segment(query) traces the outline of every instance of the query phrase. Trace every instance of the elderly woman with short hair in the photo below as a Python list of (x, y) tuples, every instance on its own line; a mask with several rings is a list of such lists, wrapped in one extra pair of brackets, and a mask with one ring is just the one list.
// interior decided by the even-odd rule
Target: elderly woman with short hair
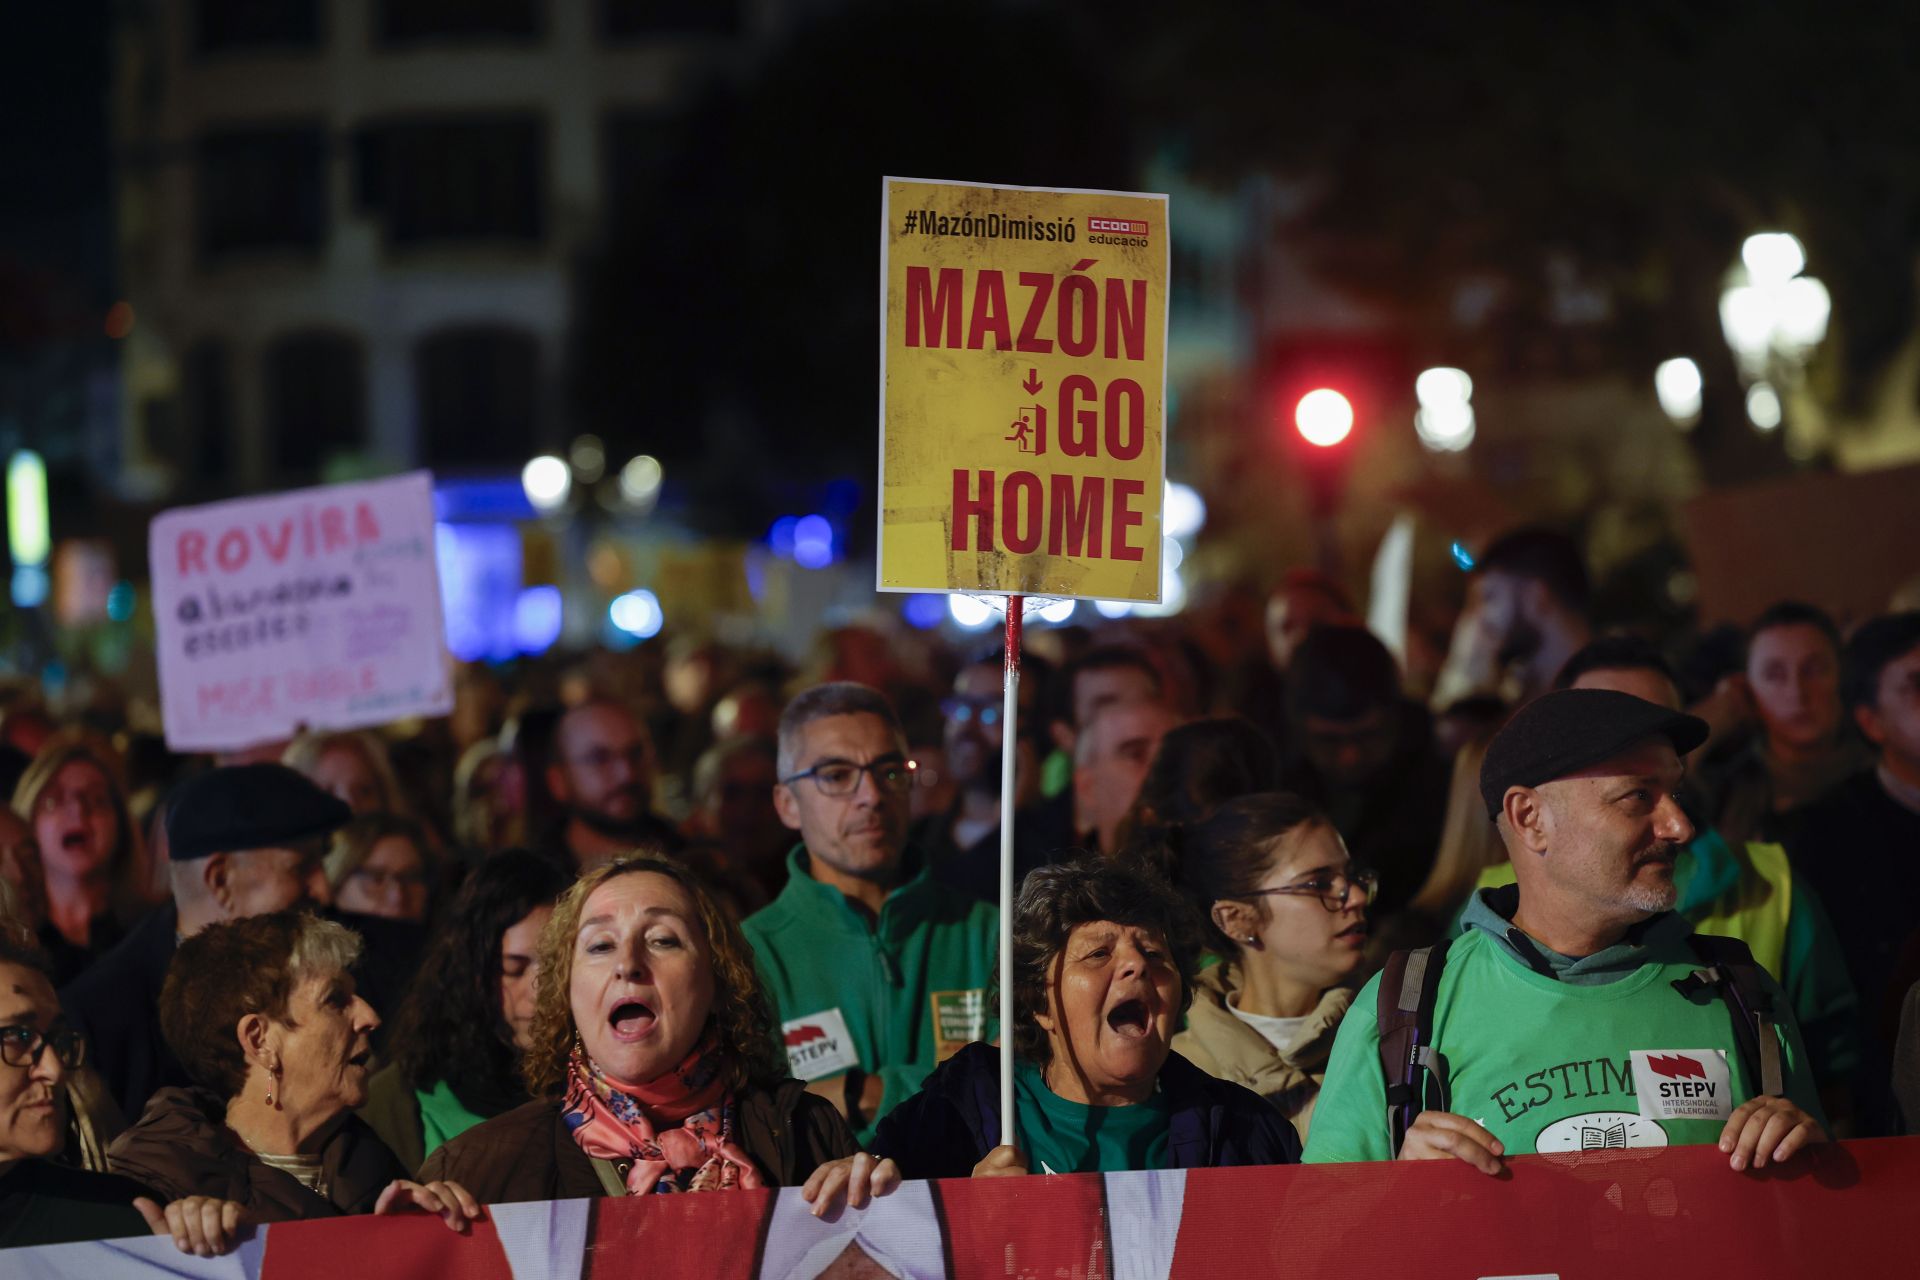
[(752, 953), (739, 929), (685, 866), (639, 856), (607, 864), (580, 878), (560, 900), (541, 940), (536, 1009), (524, 1068), (534, 1101), (480, 1124), (447, 1142), (426, 1159), (422, 1177), (457, 1179), (485, 1203), (769, 1187), (798, 1183), (820, 1165), (855, 1151), (853, 1135), (831, 1104), (806, 1092), (776, 1057), (772, 1017), (753, 968)]
[(984, 1042), (967, 1045), (935, 1071), (922, 1089), (881, 1121), (870, 1151), (821, 1167), (803, 1188), (816, 1213), (829, 1212), (844, 1197), (857, 1208), (907, 1178), (933, 1178), (1297, 1163), (1300, 1144), (1290, 1124), (1251, 1090), (1209, 1076), (1171, 1050), (1171, 1041), (1192, 996), (1200, 950), (1199, 924), (1180, 897), (1155, 878), (1110, 860), (1086, 858), (1037, 869), (1027, 876), (1016, 902), (1013, 929), (1015, 1088), (1014, 1144), (1001, 1146), (998, 1049)]
[(168, 970), (158, 1009), (163, 1036), (198, 1088), (165, 1088), (153, 1096), (139, 1122), (113, 1142), (107, 1151), (112, 1169), (172, 1198), (205, 1197), (237, 1203), (250, 1221), (294, 1220), (415, 1208), (438, 1213), (457, 1231), (480, 1212), (472, 1197), (453, 1182), (416, 1183), (369, 1127), (351, 1113), (367, 1099), (376, 1014), (356, 992), (351, 970), (360, 950), (359, 937), (340, 925), (302, 913), (281, 912), (210, 926), (181, 943)]

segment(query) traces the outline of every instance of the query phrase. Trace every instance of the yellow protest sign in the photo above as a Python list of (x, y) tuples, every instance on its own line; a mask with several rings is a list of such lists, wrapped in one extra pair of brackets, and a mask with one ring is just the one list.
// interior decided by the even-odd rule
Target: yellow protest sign
[(1169, 238), (1165, 195), (888, 179), (884, 180), (880, 540), (878, 583), (880, 590), (972, 592), (1151, 601), (1160, 599)]

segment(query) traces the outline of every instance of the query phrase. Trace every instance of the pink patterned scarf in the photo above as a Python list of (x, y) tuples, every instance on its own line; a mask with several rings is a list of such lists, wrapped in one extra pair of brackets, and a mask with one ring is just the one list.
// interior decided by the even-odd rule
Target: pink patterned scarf
[(764, 1185), (759, 1169), (735, 1141), (735, 1105), (723, 1082), (722, 1060), (710, 1037), (697, 1045), (679, 1065), (644, 1087), (618, 1085), (606, 1077), (585, 1053), (577, 1038), (570, 1058), (563, 1116), (575, 1142), (591, 1157), (632, 1163), (625, 1176), (628, 1193), (753, 1189)]

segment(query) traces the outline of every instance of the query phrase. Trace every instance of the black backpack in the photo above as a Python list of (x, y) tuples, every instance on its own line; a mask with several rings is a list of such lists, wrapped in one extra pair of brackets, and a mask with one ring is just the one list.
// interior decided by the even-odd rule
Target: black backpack
[[(1381, 975), (1377, 996), (1379, 1054), (1386, 1085), (1389, 1130), (1393, 1153), (1398, 1154), (1407, 1132), (1422, 1109), (1449, 1109), (1444, 1062), (1432, 1044), (1432, 1021), (1439, 981), (1452, 938), (1428, 947), (1392, 953)], [(1671, 985), (1688, 1000), (1703, 992), (1721, 997), (1729, 1007), (1738, 1050), (1748, 1079), (1759, 1079), (1763, 1096), (1783, 1096), (1784, 1082), (1772, 996), (1762, 970), (1743, 941), (1722, 936), (1694, 934), (1687, 941), (1703, 967)]]

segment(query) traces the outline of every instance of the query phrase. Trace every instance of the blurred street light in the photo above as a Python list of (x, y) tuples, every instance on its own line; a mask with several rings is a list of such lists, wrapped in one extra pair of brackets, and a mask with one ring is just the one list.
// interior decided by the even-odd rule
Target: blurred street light
[(648, 504), (657, 497), (663, 478), (663, 467), (653, 456), (643, 454), (630, 459), (621, 470), (619, 484), (622, 496), (628, 502), (637, 506)]
[(1699, 365), (1691, 358), (1677, 357), (1662, 362), (1655, 370), (1654, 379), (1656, 394), (1662, 409), (1671, 420), (1682, 426), (1691, 426), (1698, 421), (1703, 405), (1703, 378)]
[(551, 513), (564, 505), (571, 491), (572, 474), (567, 462), (556, 455), (540, 455), (529, 461), (522, 470), (522, 486), (529, 503), (541, 514)]
[(1309, 392), (1300, 399), (1295, 411), (1295, 422), (1300, 435), (1310, 444), (1323, 448), (1330, 448), (1344, 441), (1351, 432), (1354, 424), (1354, 411), (1347, 397), (1330, 388), (1321, 388)]
[(1783, 416), (1782, 404), (1778, 394), (1771, 385), (1763, 382), (1754, 384), (1748, 391), (1746, 397), (1746, 413), (1753, 425), (1764, 432), (1770, 432), (1779, 427)]
[(1744, 241), (1741, 252), (1742, 261), (1753, 283), (1762, 287), (1778, 286), (1799, 275), (1806, 266), (1806, 255), (1801, 242), (1790, 233), (1774, 232), (1751, 235)]
[(1198, 533), (1205, 525), (1207, 510), (1205, 502), (1194, 487), (1169, 480), (1164, 488), (1163, 527), (1165, 533), (1176, 538), (1190, 537)]
[(1438, 366), (1422, 372), (1415, 381), (1415, 393), (1421, 407), (1416, 411), (1414, 423), (1417, 436), (1426, 448), (1439, 452), (1458, 452), (1468, 447), (1474, 439), (1477, 419), (1471, 406), (1472, 380), (1463, 370)]

